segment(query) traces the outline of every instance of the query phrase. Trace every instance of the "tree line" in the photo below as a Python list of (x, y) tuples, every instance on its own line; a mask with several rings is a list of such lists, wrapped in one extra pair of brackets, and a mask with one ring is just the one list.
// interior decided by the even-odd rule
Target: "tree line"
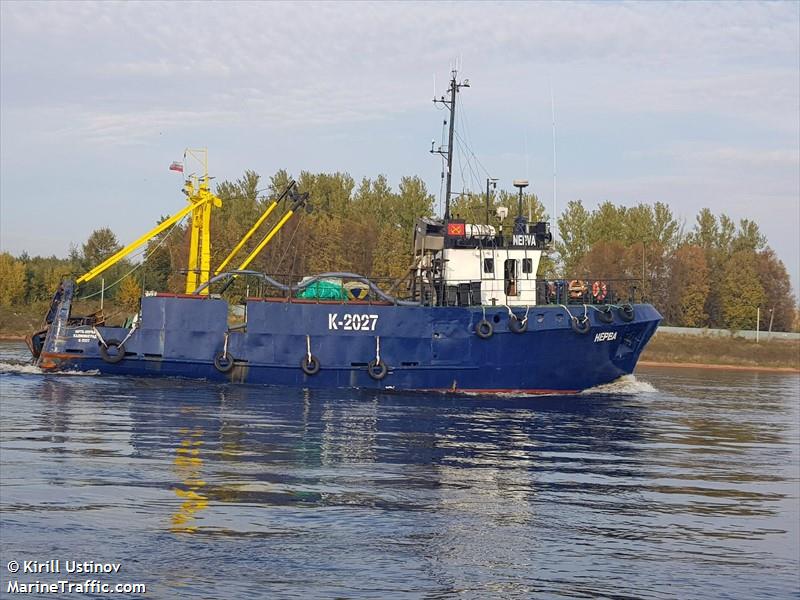
[[(541, 263), (539, 277), (593, 280), (636, 279), (641, 293), (661, 311), (667, 324), (693, 327), (756, 328), (756, 307), (761, 307), (761, 326), (785, 331), (796, 327), (797, 307), (787, 270), (753, 220), (734, 221), (726, 215), (702, 209), (689, 229), (661, 202), (626, 207), (606, 202), (589, 211), (580, 200), (569, 202), (557, 220), (557, 237), (552, 254)], [(329, 271), (349, 271), (384, 280), (397, 280), (411, 268), (413, 228), (417, 218), (434, 214), (434, 198), (418, 176), (403, 177), (395, 191), (384, 175), (356, 182), (348, 173), (303, 173), (297, 177), (297, 189), (310, 194), (310, 212), (303, 210), (287, 223), (249, 268), (282, 275), (285, 282), (295, 282), (300, 275)], [(49, 300), (62, 277), (80, 275), (118, 250), (122, 246), (109, 228), (96, 229), (80, 247), (72, 247), (68, 258), (0, 255), (0, 305), (11, 306)], [(124, 306), (135, 308), (143, 289), (183, 292), (191, 226), (189, 219), (149, 241), (143, 252), (144, 261), (139, 269), (137, 259), (122, 261), (103, 274), (108, 296)], [(215, 191), (224, 203), (212, 212), (212, 250), (216, 267), (268, 206), (286, 189), (293, 177), (282, 169), (265, 180), (251, 170), (239, 179), (218, 184)], [(451, 214), (474, 223), (486, 223), (487, 208), (484, 194), (456, 196), (451, 204)], [(496, 208), (506, 206), (511, 217), (517, 213), (519, 198), (515, 191), (499, 190), (489, 195), (489, 221), (497, 227)], [(548, 220), (547, 212), (534, 193), (523, 193), (522, 212), (534, 221)], [(238, 279), (226, 293), (234, 297), (247, 294), (247, 282)], [(99, 294), (100, 278), (81, 287), (82, 297)], [(234, 268), (263, 235), (262, 230), (230, 265)], [(504, 222), (509, 234), (512, 218)]]
[(666, 205), (659, 202), (626, 207), (606, 202), (589, 212), (580, 201), (571, 201), (558, 220), (560, 239), (555, 245), (565, 273), (590, 274), (594, 278), (611, 277), (640, 278), (644, 294), (661, 311), (667, 324), (691, 327), (718, 327), (738, 330), (755, 329), (759, 306), (762, 328), (786, 331), (796, 328), (797, 307), (788, 272), (754, 221), (745, 218), (736, 223), (725, 214), (716, 215), (706, 207), (699, 211), (691, 228), (687, 231)]

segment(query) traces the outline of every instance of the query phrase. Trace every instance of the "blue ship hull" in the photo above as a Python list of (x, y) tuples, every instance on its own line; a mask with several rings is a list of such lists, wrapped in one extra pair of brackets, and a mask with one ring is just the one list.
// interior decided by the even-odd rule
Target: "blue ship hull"
[[(71, 287), (60, 301), (44, 339), (37, 365), (46, 370), (97, 371), (104, 374), (153, 377), (162, 376), (196, 378), (224, 382), (296, 386), (312, 388), (336, 387), (457, 392), (515, 392), (536, 393), (573, 392), (609, 382), (633, 372), (640, 353), (657, 328), (662, 316), (649, 304), (636, 304), (630, 322), (615, 308), (613, 323), (602, 323), (599, 311), (591, 306), (534, 305), (528, 309), (527, 330), (519, 334), (509, 329), (509, 310), (504, 307), (436, 307), (332, 301), (252, 300), (247, 303), (245, 328), (229, 328), (227, 301), (207, 297), (163, 295), (142, 298), (141, 319), (135, 329), (82, 325), (70, 320)], [(379, 357), (389, 369), (380, 381), (369, 375), (367, 364)], [(103, 357), (104, 343), (124, 341), (124, 357)], [(321, 367), (315, 375), (306, 374), (300, 365), (310, 351)], [(215, 366), (214, 358), (225, 351), (235, 362), (227, 373)], [(492, 334), (485, 339), (476, 334), (476, 325), (484, 318), (493, 324)], [(590, 326), (584, 334), (574, 330), (571, 316), (582, 317), (588, 315)], [(514, 313), (522, 320), (526, 309), (515, 306)]]

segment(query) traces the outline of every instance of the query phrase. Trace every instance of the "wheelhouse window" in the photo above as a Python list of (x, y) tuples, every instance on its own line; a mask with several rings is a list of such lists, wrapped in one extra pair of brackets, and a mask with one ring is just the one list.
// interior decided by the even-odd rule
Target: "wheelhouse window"
[(524, 258), (522, 261), (522, 272), (528, 274), (532, 272), (532, 259), (530, 258)]
[(484, 258), (483, 263), (483, 269), (484, 273), (494, 273), (494, 262), (493, 258)]

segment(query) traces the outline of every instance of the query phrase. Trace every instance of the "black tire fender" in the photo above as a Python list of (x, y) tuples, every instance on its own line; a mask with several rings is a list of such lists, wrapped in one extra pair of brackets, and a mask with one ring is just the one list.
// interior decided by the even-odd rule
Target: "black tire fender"
[(626, 322), (634, 321), (635, 316), (635, 312), (634, 307), (630, 304), (625, 304), (620, 307), (618, 311), (621, 319)]
[(486, 339), (490, 338), (493, 334), (493, 325), (487, 319), (483, 319), (476, 324), (475, 329), (476, 334), (482, 339)]
[(607, 306), (602, 309), (600, 309), (596, 312), (598, 313), (597, 317), (600, 322), (608, 324), (613, 323), (614, 319), (613, 311), (610, 306)]
[(223, 352), (219, 352), (214, 358), (214, 365), (216, 369), (222, 373), (226, 373), (230, 372), (233, 368), (235, 364), (235, 359), (228, 353)]
[(302, 358), (300, 363), (300, 367), (305, 374), (309, 376), (313, 376), (319, 372), (321, 367), (319, 360), (313, 355), (307, 355)]
[[(101, 344), (100, 349), (101, 358), (106, 362), (110, 364), (115, 364), (121, 362), (125, 357), (125, 351), (124, 344), (118, 340), (114, 339), (105, 340), (105, 345)], [(109, 353), (108, 351), (109, 347), (117, 349), (114, 354)]]
[(527, 318), (520, 319), (515, 315), (511, 315), (509, 319), (508, 325), (508, 329), (514, 333), (524, 333), (526, 330), (527, 332), (528, 322)]
[(591, 324), (588, 317), (584, 317), (580, 319), (576, 317), (572, 317), (571, 322), (572, 329), (577, 333), (581, 334), (585, 334), (589, 332), (591, 328)]
[(385, 378), (388, 373), (388, 368), (383, 360), (376, 360), (374, 359), (368, 363), (367, 370), (370, 377), (375, 380), (379, 381)]

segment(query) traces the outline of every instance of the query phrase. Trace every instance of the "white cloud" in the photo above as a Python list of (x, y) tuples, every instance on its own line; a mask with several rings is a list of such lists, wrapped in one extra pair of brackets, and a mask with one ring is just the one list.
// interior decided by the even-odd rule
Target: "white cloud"
[(626, 153), (626, 157), (639, 160), (660, 159), (668, 159), (686, 165), (695, 165), (703, 169), (711, 167), (729, 167), (735, 169), (740, 169), (748, 166), (771, 167), (796, 170), (800, 167), (800, 148), (762, 148), (751, 146), (743, 146), (723, 145), (712, 143), (688, 142), (644, 150), (637, 150)]

